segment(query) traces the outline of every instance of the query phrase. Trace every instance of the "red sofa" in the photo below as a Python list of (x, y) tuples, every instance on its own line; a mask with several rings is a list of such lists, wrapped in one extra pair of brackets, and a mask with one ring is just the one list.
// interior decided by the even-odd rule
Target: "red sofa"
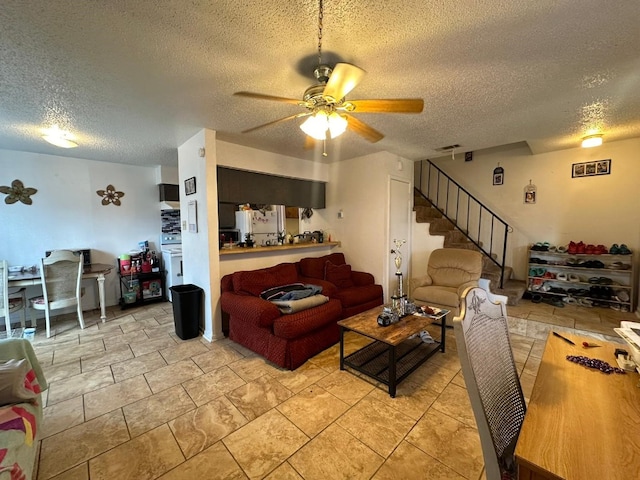
[[(374, 284), (373, 276), (363, 272), (352, 272), (341, 252), (322, 257), (304, 259), (296, 263), (283, 263), (269, 268), (237, 272), (224, 276), (221, 281), (221, 307), (224, 314), (228, 315), (229, 338), (257, 353), (279, 366), (293, 370), (301, 365), (308, 359), (339, 341), (338, 320), (383, 304), (382, 286)], [(328, 302), (293, 314), (282, 314), (276, 305), (260, 297), (260, 293), (268, 289), (294, 283), (313, 284), (323, 287), (322, 294), (330, 298)], [(325, 269), (328, 273), (328, 278), (337, 281), (338, 285), (325, 279)]]

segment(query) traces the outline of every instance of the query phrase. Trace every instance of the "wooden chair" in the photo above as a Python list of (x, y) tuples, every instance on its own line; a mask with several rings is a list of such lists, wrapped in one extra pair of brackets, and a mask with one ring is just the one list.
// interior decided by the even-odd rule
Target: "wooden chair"
[(30, 299), (31, 307), (36, 310), (44, 310), (46, 323), (46, 336), (50, 338), (50, 311), (76, 305), (79, 324), (84, 330), (84, 322), (81, 303), (82, 289), (83, 260), (81, 255), (76, 255), (70, 250), (55, 250), (48, 257), (41, 259), (41, 275), (43, 296)]
[(4, 317), (6, 330), (6, 338), (11, 338), (11, 328), (10, 315), (15, 312), (21, 311), (21, 326), (25, 328), (27, 303), (26, 298), (26, 288), (15, 288), (9, 289), (8, 284), (8, 264), (6, 260), (0, 260), (0, 317)]
[(487, 480), (498, 480), (508, 478), (517, 478), (514, 454), (516, 444), (525, 415), (526, 407), (510, 343), (505, 303), (491, 303), (486, 291), (478, 287), (470, 287), (464, 292), (460, 316), (453, 319), (458, 353), (464, 378), (479, 432), (485, 465)]

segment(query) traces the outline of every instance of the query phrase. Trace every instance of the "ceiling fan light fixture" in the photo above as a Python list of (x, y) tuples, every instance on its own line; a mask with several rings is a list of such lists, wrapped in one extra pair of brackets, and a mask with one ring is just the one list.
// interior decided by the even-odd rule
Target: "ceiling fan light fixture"
[(74, 148), (78, 146), (78, 144), (72, 140), (73, 136), (70, 132), (60, 129), (56, 124), (54, 126), (48, 129), (43, 129), (44, 134), (41, 136), (44, 140), (56, 146), (63, 148)]
[(348, 124), (348, 121), (342, 116), (335, 112), (328, 113), (324, 110), (318, 110), (300, 125), (301, 130), (306, 134), (318, 140), (325, 140), (327, 131), (328, 129), (331, 139), (335, 138), (345, 132)]
[(589, 148), (598, 146), (602, 145), (603, 141), (603, 135), (601, 134), (594, 134), (596, 135), (591, 135), (584, 137), (583, 137), (581, 145), (582, 148)]
[(332, 139), (337, 137), (345, 132), (347, 128), (348, 122), (344, 117), (333, 111), (328, 118), (328, 123), (330, 134)]

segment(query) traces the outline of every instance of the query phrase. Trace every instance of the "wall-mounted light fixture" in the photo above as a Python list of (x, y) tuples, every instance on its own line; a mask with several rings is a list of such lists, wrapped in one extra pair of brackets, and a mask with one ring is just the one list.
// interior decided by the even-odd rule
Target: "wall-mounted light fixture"
[(593, 134), (595, 135), (591, 135), (583, 137), (582, 142), (581, 144), (582, 148), (589, 148), (598, 146), (602, 145), (603, 141), (603, 135), (601, 134)]
[(63, 148), (74, 148), (78, 146), (78, 144), (72, 140), (74, 138), (72, 134), (68, 131), (62, 130), (56, 125), (52, 127), (47, 129), (42, 130), (43, 133), (42, 138), (48, 142), (56, 146)]

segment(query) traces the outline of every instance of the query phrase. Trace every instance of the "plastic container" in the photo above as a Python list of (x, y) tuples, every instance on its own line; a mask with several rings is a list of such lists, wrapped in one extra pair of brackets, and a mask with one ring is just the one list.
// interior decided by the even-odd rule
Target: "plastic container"
[(130, 291), (132, 292), (127, 292), (123, 293), (123, 299), (125, 304), (132, 304), (136, 302), (137, 298), (137, 293), (134, 291)]
[(185, 340), (197, 337), (199, 333), (202, 315), (202, 309), (203, 289), (193, 284), (186, 284), (184, 285), (178, 285), (170, 287), (172, 297), (175, 331), (179, 338)]

